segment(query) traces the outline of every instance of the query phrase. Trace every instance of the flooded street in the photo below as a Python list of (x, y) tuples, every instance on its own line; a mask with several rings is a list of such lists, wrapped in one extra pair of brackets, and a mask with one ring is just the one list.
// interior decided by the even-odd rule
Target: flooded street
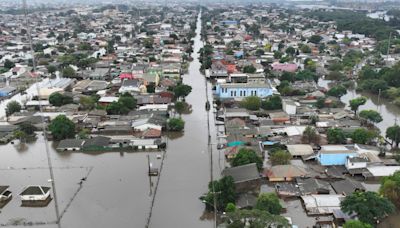
[[(160, 228), (163, 227), (211, 227), (214, 221), (202, 219), (204, 209), (204, 205), (198, 198), (207, 191), (208, 182), (210, 181), (210, 166), (209, 155), (207, 147), (208, 140), (207, 113), (205, 109), (206, 97), (206, 81), (203, 75), (199, 72), (200, 66), (198, 50), (202, 47), (202, 42), (200, 38), (201, 25), (199, 16), (197, 24), (196, 35), (194, 39), (194, 51), (192, 55), (194, 59), (190, 65), (188, 74), (183, 76), (183, 82), (188, 85), (192, 86), (192, 91), (185, 101), (192, 105), (192, 114), (181, 116), (185, 121), (185, 131), (183, 137), (168, 141), (167, 151), (163, 169), (157, 193), (152, 217), (150, 227)], [(210, 119), (211, 135), (215, 135), (212, 113)], [(218, 159), (218, 152), (214, 149), (214, 160)], [(211, 94), (211, 87), (208, 85), (208, 93)], [(213, 170), (218, 174), (217, 170)]]

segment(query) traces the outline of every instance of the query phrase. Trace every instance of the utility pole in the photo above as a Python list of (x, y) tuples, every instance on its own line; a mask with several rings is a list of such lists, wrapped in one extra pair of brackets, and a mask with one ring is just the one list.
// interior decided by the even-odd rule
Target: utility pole
[[(58, 228), (61, 228), (60, 217), (60, 216), (57, 197), (56, 190), (55, 179), (52, 164), (49, 148), (47, 136), (47, 131), (45, 121), (45, 119), (43, 115), (43, 108), (41, 103), (39, 99), (39, 106), (41, 119), (43, 127), (43, 129), (42, 127), (43, 133), (45, 148), (49, 170), (52, 188), (53, 188), (53, 195), (55, 208), (56, 218), (56, 223)], [(27, 9), (27, 5), (26, 0), (23, 0), (23, 8), (24, 12), (25, 24), (27, 31), (28, 38), (30, 47), (30, 51), (32, 56), (32, 64), (33, 72), (36, 73), (36, 65), (34, 52), (33, 47), (32, 37), (31, 30), (30, 26), (28, 22)], [(40, 96), (39, 79), (38, 75), (34, 76), (35, 79), (37, 94), (39, 98)]]
[(390, 32), (389, 37), (387, 51), (387, 62), (389, 58), (390, 45), (392, 32)]
[(150, 191), (149, 194), (151, 197), (152, 193), (152, 187), (151, 172), (151, 168), (150, 157), (148, 153), (147, 157), (148, 163), (148, 171), (149, 183), (149, 187)]

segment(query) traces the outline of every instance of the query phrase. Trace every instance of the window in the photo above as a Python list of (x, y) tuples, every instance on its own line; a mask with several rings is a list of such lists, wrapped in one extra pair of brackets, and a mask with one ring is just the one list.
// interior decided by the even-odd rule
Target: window
[(237, 95), (237, 91), (234, 91), (234, 95), (236, 98)]
[(254, 91), (254, 96), (257, 96), (257, 90)]
[(246, 95), (246, 91), (243, 91), (243, 95), (245, 98)]
[(231, 91), (231, 95), (229, 96), (233, 97), (233, 91)]
[(240, 91), (240, 97), (244, 96), (243, 95), (242, 93), (244, 92)]

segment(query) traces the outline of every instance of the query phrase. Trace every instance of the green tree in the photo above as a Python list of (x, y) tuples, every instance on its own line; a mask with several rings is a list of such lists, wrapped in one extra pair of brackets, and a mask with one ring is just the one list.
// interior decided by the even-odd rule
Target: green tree
[(346, 142), (346, 138), (345, 134), (342, 129), (338, 128), (329, 128), (327, 132), (327, 138), (329, 143), (332, 144), (342, 144)]
[(360, 106), (365, 104), (367, 100), (366, 97), (358, 97), (349, 101), (349, 105), (352, 111), (354, 111), (354, 112), (356, 116), (359, 106)]
[(56, 72), (57, 71), (57, 67), (53, 65), (48, 65), (47, 68), (49, 74), (52, 74)]
[(49, 103), (53, 105), (58, 107), (63, 105), (73, 103), (73, 98), (69, 96), (67, 96), (57, 92), (53, 93), (49, 96)]
[(14, 62), (13, 62), (8, 59), (6, 59), (4, 63), (4, 67), (7, 69), (10, 69), (14, 67), (15, 66)]
[(130, 110), (136, 109), (137, 101), (131, 94), (126, 92), (119, 97), (118, 102), (124, 107)]
[(282, 205), (280, 204), (278, 196), (274, 193), (263, 193), (258, 196), (255, 208), (256, 209), (269, 212), (270, 214), (279, 215), (282, 211)]
[(369, 143), (378, 136), (378, 134), (377, 132), (372, 130), (368, 130), (364, 128), (357, 128), (351, 135), (351, 137), (354, 143), (364, 144), (368, 144)]
[(68, 66), (64, 68), (62, 72), (63, 77), (71, 78), (76, 77), (76, 73), (74, 69), (72, 67)]
[(14, 139), (15, 138), (16, 138), (20, 140), (20, 142), (24, 142), (26, 140), (27, 136), (28, 135), (24, 132), (20, 130), (17, 130), (13, 132)]
[(73, 138), (75, 135), (75, 124), (64, 115), (59, 115), (54, 119), (52, 120), (49, 126), (49, 130), (50, 130), (52, 135), (56, 140), (60, 140), (68, 138)]
[(400, 142), (400, 126), (396, 124), (396, 125), (390, 127), (386, 129), (386, 138), (392, 140), (392, 146), (393, 144), (395, 145), (393, 146), (397, 148)]
[(364, 110), (359, 113), (359, 115), (360, 117), (365, 119), (374, 123), (378, 123), (382, 121), (383, 119), (379, 112), (378, 112), (374, 110)]
[(287, 219), (281, 216), (277, 215), (272, 215), (268, 212), (255, 209), (251, 210), (237, 210), (234, 212), (227, 214), (227, 224), (228, 222), (227, 228), (242, 228), (247, 227), (254, 228), (277, 227), (290, 227)]
[(274, 55), (273, 55), (275, 59), (280, 59), (282, 56), (283, 55), (282, 52), (278, 51), (274, 51)]
[(90, 110), (94, 109), (96, 105), (96, 100), (92, 98), (94, 97), (88, 96), (82, 96), (79, 101), (80, 107), (83, 110)]
[(235, 212), (236, 210), (236, 205), (233, 203), (228, 203), (225, 209), (225, 212), (229, 212), (227, 213), (231, 212)]
[(288, 152), (284, 150), (279, 150), (272, 153), (269, 158), (273, 166), (274, 165), (285, 165), (290, 163), (291, 158), (291, 154)]
[(88, 139), (89, 137), (90, 130), (86, 129), (81, 129), (83, 130), (79, 131), (78, 136), (79, 139)]
[(188, 85), (182, 84), (180, 84), (176, 86), (173, 90), (175, 97), (176, 98), (184, 98), (189, 95), (192, 90), (192, 87)]
[(317, 100), (315, 104), (316, 107), (320, 109), (325, 107), (325, 102), (326, 98), (324, 97), (321, 97), (317, 98)]
[(286, 51), (286, 55), (287, 54), (291, 56), (294, 56), (296, 52), (295, 48), (294, 48), (291, 46), (290, 46), (286, 49), (285, 53)]
[(393, 175), (386, 177), (383, 178), (381, 182), (381, 187), (380, 185), (379, 193), (386, 197), (398, 208), (400, 208), (400, 171), (396, 171)]
[(175, 103), (175, 111), (180, 115), (182, 114), (185, 109), (186, 106), (185, 103), (186, 102), (178, 101), (176, 102)]
[(311, 49), (308, 45), (302, 44), (304, 45), (301, 45), (300, 49), (302, 53), (311, 53)]
[(35, 132), (37, 129), (35, 126), (28, 122), (25, 122), (19, 125), (19, 130), (20, 130), (26, 134), (26, 135), (30, 136), (35, 134)]
[(312, 35), (309, 40), (309, 42), (316, 44), (320, 43), (320, 42), (323, 38), (321, 36), (317, 35)]
[(241, 148), (234, 158), (231, 160), (231, 164), (233, 167), (240, 166), (252, 163), (256, 163), (258, 169), (261, 170), (263, 166), (263, 162), (261, 158), (261, 157), (258, 156), (254, 150), (243, 148)]
[(345, 87), (341, 85), (336, 85), (338, 86), (335, 86), (329, 89), (327, 93), (329, 96), (333, 96), (339, 98), (347, 93), (347, 91)]
[(7, 117), (12, 115), (13, 113), (20, 112), (22, 107), (20, 103), (16, 101), (9, 101), (11, 102), (7, 103), (6, 110), (6, 115)]
[(247, 65), (243, 67), (243, 72), (246, 73), (255, 73), (256, 72), (256, 68), (252, 65)]
[(208, 193), (204, 196), (200, 197), (200, 198), (206, 205), (206, 209), (210, 210), (214, 210), (214, 198), (215, 196), (216, 205), (216, 209), (221, 211), (225, 209), (229, 203), (235, 204), (236, 194), (234, 180), (231, 176), (225, 176), (220, 179), (221, 180), (216, 180), (212, 182), (209, 183), (208, 188)]
[(373, 226), (369, 224), (361, 222), (362, 221), (356, 220), (349, 220), (344, 224), (343, 228), (373, 228)]
[(185, 124), (184, 120), (180, 118), (170, 118), (167, 123), (168, 129), (168, 130), (173, 131), (183, 131)]
[(302, 141), (305, 143), (318, 143), (319, 141), (319, 137), (317, 133), (315, 128), (310, 126), (307, 126), (304, 131), (302, 137)]
[(261, 102), (261, 108), (265, 110), (273, 110), (282, 109), (282, 100), (280, 96), (278, 95), (274, 95), (266, 99)]
[(374, 192), (366, 191), (368, 192), (355, 192), (351, 195), (345, 197), (345, 198), (341, 203), (341, 207), (342, 211), (349, 214), (356, 213), (360, 221), (374, 225), (379, 221), (380, 221), (388, 215), (395, 211), (395, 206), (386, 198), (381, 196)]
[(260, 109), (261, 105), (261, 99), (259, 97), (255, 96), (248, 96), (241, 101), (240, 105), (245, 108), (249, 110), (255, 111)]
[(299, 71), (296, 75), (295, 78), (296, 80), (307, 81), (313, 81), (317, 82), (319, 78), (315, 73), (309, 70), (301, 70), (303, 71)]

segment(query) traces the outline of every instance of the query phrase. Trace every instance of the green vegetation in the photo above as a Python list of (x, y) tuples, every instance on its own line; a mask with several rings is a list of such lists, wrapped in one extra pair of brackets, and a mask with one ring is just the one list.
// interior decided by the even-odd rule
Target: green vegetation
[(373, 226), (369, 224), (361, 222), (362, 221), (356, 220), (349, 220), (344, 224), (343, 228), (373, 228)]
[(291, 159), (291, 155), (288, 151), (284, 150), (278, 150), (272, 153), (271, 154), (269, 158), (273, 166), (274, 165), (284, 165), (289, 164)]
[(341, 85), (338, 85), (333, 87), (328, 90), (327, 95), (332, 96), (339, 98), (347, 93), (347, 91), (345, 87)]
[(214, 210), (214, 196), (216, 200), (216, 209), (221, 211), (225, 209), (228, 205), (229, 204), (234, 204), (236, 196), (234, 180), (231, 176), (226, 176), (219, 179), (209, 183), (208, 188), (208, 193), (204, 196), (200, 197), (200, 198), (206, 205), (206, 209), (209, 210)]
[(379, 189), (380, 194), (381, 194), (386, 197), (398, 208), (400, 208), (400, 171), (396, 171), (393, 175), (386, 177), (383, 178), (381, 182), (380, 191)]
[(68, 66), (66, 67), (62, 70), (62, 73), (63, 77), (73, 78), (76, 77), (76, 73), (74, 69), (72, 67)]
[(400, 142), (400, 126), (396, 124), (396, 125), (389, 127), (386, 130), (386, 138), (392, 140), (392, 146), (396, 147), (397, 149)]
[(256, 209), (263, 211), (266, 211), (271, 214), (278, 215), (281, 213), (282, 209), (282, 207), (279, 201), (279, 200), (278, 196), (274, 193), (263, 193), (258, 196), (255, 208)]
[(173, 91), (176, 99), (180, 98), (184, 98), (189, 95), (192, 90), (192, 87), (188, 85), (182, 84), (180, 84), (173, 88)]
[(346, 136), (342, 129), (338, 128), (329, 128), (327, 132), (327, 137), (329, 144), (342, 144), (346, 142)]
[(312, 35), (309, 40), (309, 42), (316, 44), (319, 44), (320, 42), (323, 38), (321, 36), (317, 35)]
[(243, 148), (241, 148), (234, 158), (230, 162), (233, 167), (240, 166), (252, 163), (256, 163), (258, 169), (261, 170), (263, 166), (263, 162), (261, 158), (257, 154), (254, 150)]
[(383, 121), (383, 119), (379, 112), (378, 112), (374, 110), (364, 110), (359, 113), (359, 117), (365, 119), (374, 123), (378, 123), (382, 121)]
[(379, 219), (379, 222), (388, 215), (395, 211), (395, 207), (388, 199), (377, 194), (378, 193), (367, 191), (369, 192), (355, 192), (351, 195), (345, 197), (345, 199), (341, 203), (341, 207), (342, 211), (349, 214), (356, 213), (360, 221), (368, 224), (375, 225)]
[(109, 105), (106, 108), (107, 114), (112, 115), (125, 115), (129, 113), (130, 111), (135, 109), (136, 107), (137, 102), (135, 98), (130, 94), (128, 93), (123, 93), (119, 98), (118, 102), (113, 102)]
[(354, 112), (356, 116), (359, 106), (364, 105), (366, 103), (367, 99), (366, 97), (358, 97), (349, 101), (349, 105), (352, 111), (354, 111)]
[(12, 115), (13, 113), (20, 112), (22, 107), (20, 103), (16, 101), (9, 101), (11, 102), (7, 103), (6, 109), (5, 112), (6, 110), (6, 115), (7, 117)]
[(167, 123), (168, 130), (173, 131), (183, 131), (185, 124), (184, 120), (181, 118), (170, 118)]
[(91, 110), (95, 108), (96, 106), (97, 100), (98, 102), (98, 97), (96, 96), (82, 96), (79, 101), (80, 107), (83, 110)]
[(73, 138), (75, 135), (75, 124), (64, 115), (59, 115), (54, 119), (52, 120), (49, 126), (49, 131), (50, 129), (51, 133), (55, 140), (60, 140), (68, 138)]
[(388, 38), (391, 31), (395, 35), (395, 30), (386, 22), (382, 20), (369, 18), (362, 12), (358, 12), (347, 10), (339, 10), (329, 11), (319, 10), (307, 13), (308, 16), (316, 18), (320, 21), (337, 21), (337, 27), (339, 31), (347, 30), (351, 30), (355, 33), (365, 34), (367, 36), (373, 37), (379, 40), (383, 40)]
[(261, 99), (259, 97), (255, 96), (250, 96), (245, 98), (241, 101), (240, 105), (245, 108), (249, 110), (255, 111), (260, 109), (261, 105)]
[(67, 96), (57, 92), (53, 93), (49, 96), (49, 103), (55, 106), (59, 107), (63, 105), (73, 103), (73, 98), (69, 96)]
[(274, 95), (270, 97), (265, 99), (266, 100), (261, 101), (261, 108), (265, 110), (275, 110), (282, 109), (282, 100), (280, 96), (278, 95)]
[(377, 132), (372, 130), (368, 130), (364, 128), (357, 128), (351, 135), (351, 137), (354, 143), (363, 144), (368, 144), (372, 142), (377, 136), (378, 138), (378, 134)]
[(302, 140), (305, 143), (318, 143), (319, 141), (319, 137), (315, 128), (310, 126), (307, 126), (304, 131), (303, 133)]
[(26, 122), (23, 123), (19, 125), (19, 130), (25, 133), (26, 135), (31, 136), (35, 135), (35, 132), (37, 129), (35, 126), (30, 123)]
[(254, 73), (256, 72), (256, 68), (252, 65), (247, 65), (243, 67), (243, 73)]

